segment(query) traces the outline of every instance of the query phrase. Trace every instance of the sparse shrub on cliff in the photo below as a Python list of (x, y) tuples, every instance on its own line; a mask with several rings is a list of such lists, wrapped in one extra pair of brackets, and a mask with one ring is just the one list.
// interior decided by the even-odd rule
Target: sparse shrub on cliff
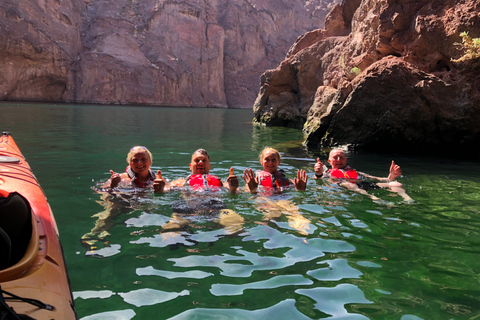
[(360, 68), (357, 67), (353, 67), (350, 71), (350, 73), (355, 75), (355, 77), (357, 76), (362, 72)]
[(455, 44), (461, 47), (461, 48), (465, 53), (463, 56), (458, 59), (451, 59), (455, 62), (463, 61), (469, 59), (475, 59), (479, 57), (480, 57), (480, 38), (473, 38), (469, 36), (468, 32), (463, 31), (465, 32), (460, 33), (460, 37), (462, 38), (462, 43), (457, 43)]
[(362, 71), (360, 68), (356, 67), (348, 68), (350, 67), (346, 64), (345, 63), (345, 59), (343, 55), (342, 56), (339, 61), (339, 65), (343, 70), (346, 77), (350, 80), (352, 80), (359, 75)]

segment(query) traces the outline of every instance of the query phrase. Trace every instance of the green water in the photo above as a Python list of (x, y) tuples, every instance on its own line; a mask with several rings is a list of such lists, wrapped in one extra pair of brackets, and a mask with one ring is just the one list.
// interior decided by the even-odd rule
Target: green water
[[(420, 158), (404, 155), (354, 154), (348, 159), (351, 165), (372, 175), (385, 176), (392, 158), (402, 166), (404, 174), (399, 180), (416, 201), (414, 205), (401, 204), (401, 199), (384, 190), (374, 191), (377, 196), (395, 203), (394, 207), (383, 206), (328, 182), (309, 180), (307, 192), (301, 193), (289, 190), (270, 199), (243, 193), (235, 196), (219, 194), (228, 208), (244, 219), (243, 227), (235, 233), (218, 222), (215, 216), (188, 217), (188, 225), (179, 231), (166, 232), (162, 226), (170, 220), (173, 214), (172, 203), (183, 197), (179, 191), (161, 195), (130, 193), (127, 200), (116, 197), (102, 200), (91, 188), (109, 178), (109, 170), (124, 171), (126, 154), (133, 145), (146, 145), (154, 155), (153, 168), (162, 170), (164, 177), (171, 179), (187, 176), (190, 153), (201, 146), (209, 151), (214, 174), (226, 179), (230, 166), (239, 174), (246, 166), (259, 170), (258, 153), (266, 145), (277, 148), (283, 155), (282, 167), (291, 178), (298, 169), (306, 169), (312, 176), (314, 160), (320, 153), (316, 150), (306, 150), (301, 146), (302, 134), (297, 130), (285, 128), (268, 128), (251, 125), (252, 111), (244, 110), (78, 106), (26, 104), (1, 104), (0, 130), (10, 130), (47, 194), (57, 221), (68, 267), (79, 319), (442, 319), (480, 319), (479, 247), (480, 243), (480, 165), (478, 161)], [(101, 241), (85, 243), (80, 240), (100, 222), (106, 223), (102, 229), (110, 234)], [(267, 215), (276, 213), (278, 217), (265, 220)], [(93, 215), (108, 213), (101, 218)]]

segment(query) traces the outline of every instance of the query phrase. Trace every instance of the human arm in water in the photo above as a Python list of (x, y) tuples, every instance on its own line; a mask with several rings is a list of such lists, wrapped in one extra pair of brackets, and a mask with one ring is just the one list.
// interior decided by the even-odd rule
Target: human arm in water
[(246, 169), (244, 172), (243, 179), (245, 182), (248, 189), (252, 194), (256, 193), (259, 183), (258, 179), (252, 169)]
[(297, 176), (294, 180), (294, 184), (297, 191), (305, 191), (308, 179), (308, 175), (306, 174), (305, 170), (298, 170), (297, 175)]
[(104, 189), (108, 188), (113, 189), (117, 187), (120, 183), (120, 182), (130, 180), (130, 179), (126, 173), (116, 173), (112, 170), (110, 170), (111, 178), (108, 180), (102, 185), (102, 189)]
[(323, 177), (324, 171), (324, 164), (319, 160), (321, 159), (317, 158), (317, 161), (314, 166), (315, 176), (315, 178), (319, 179)]
[[(252, 169), (245, 169), (243, 178), (249, 191), (253, 194), (256, 193), (259, 183), (258, 179)], [(297, 176), (293, 181), (294, 187), (295, 185), (296, 190), (303, 191), (307, 190), (306, 189), (306, 185), (308, 180), (308, 176), (304, 170), (298, 170), (297, 175)]]
[(392, 162), (389, 170), (389, 174), (387, 178), (382, 177), (378, 177), (374, 176), (361, 172), (358, 172), (362, 175), (368, 178), (375, 179), (376, 179), (383, 182), (387, 182), (394, 181), (397, 177), (401, 175), (402, 173), (401, 167), (398, 165), (392, 160)]
[(229, 176), (226, 181), (227, 182), (225, 187), (227, 187), (228, 188), (230, 193), (235, 195), (239, 186), (239, 181), (237, 176), (233, 174), (233, 167), (230, 168)]
[(162, 177), (161, 172), (161, 170), (158, 170), (156, 176), (155, 181), (154, 179), (153, 185), (154, 193), (164, 193), (167, 191), (168, 191), (166, 180)]

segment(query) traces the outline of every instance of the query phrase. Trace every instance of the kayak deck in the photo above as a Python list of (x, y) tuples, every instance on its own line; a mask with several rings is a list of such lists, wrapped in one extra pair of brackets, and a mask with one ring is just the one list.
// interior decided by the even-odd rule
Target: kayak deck
[[(77, 319), (73, 306), (73, 300), (63, 254), (53, 213), (37, 180), (12, 137), (7, 132), (0, 137), (0, 227), (11, 239), (5, 240), (11, 242), (11, 254), (12, 260), (9, 264), (4, 258), (0, 269), (0, 284), (7, 305), (12, 308), (18, 314), (24, 314), (36, 319), (53, 319), (64, 320)], [(9, 293), (19, 297), (42, 301), (47, 306), (34, 305), (15, 299), (11, 300)], [(2, 252), (7, 251), (5, 243), (1, 248)]]

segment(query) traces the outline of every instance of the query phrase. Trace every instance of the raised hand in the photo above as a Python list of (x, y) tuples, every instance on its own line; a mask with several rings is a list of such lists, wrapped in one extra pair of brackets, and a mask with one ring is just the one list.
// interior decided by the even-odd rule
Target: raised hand
[(229, 175), (227, 179), (228, 186), (230, 190), (231, 193), (235, 193), (237, 189), (239, 186), (239, 181), (237, 176), (233, 174), (234, 169), (231, 166)]
[(256, 192), (259, 183), (257, 177), (256, 179), (255, 174), (252, 169), (246, 169), (244, 172), (243, 179), (245, 182), (251, 193), (252, 193)]
[(323, 164), (320, 160), (321, 159), (317, 158), (317, 163), (316, 161), (314, 168), (315, 174), (318, 178), (319, 177), (323, 176), (324, 169), (324, 165)]
[(154, 181), (153, 184), (153, 188), (155, 193), (164, 193), (165, 191), (166, 182), (164, 178), (163, 178), (161, 174), (161, 170), (158, 170)]
[(118, 173), (116, 173), (112, 170), (110, 170), (111, 175), (110, 182), (110, 188), (114, 188), (118, 186), (118, 185), (121, 181), (122, 180), (120, 174)]
[(388, 179), (391, 181), (396, 179), (396, 178), (402, 174), (402, 171), (399, 165), (396, 165), (393, 159), (390, 167)]
[(308, 175), (306, 174), (305, 170), (298, 170), (297, 175), (297, 176), (294, 180), (294, 184), (296, 188), (296, 190), (303, 191), (305, 192), (308, 179)]

